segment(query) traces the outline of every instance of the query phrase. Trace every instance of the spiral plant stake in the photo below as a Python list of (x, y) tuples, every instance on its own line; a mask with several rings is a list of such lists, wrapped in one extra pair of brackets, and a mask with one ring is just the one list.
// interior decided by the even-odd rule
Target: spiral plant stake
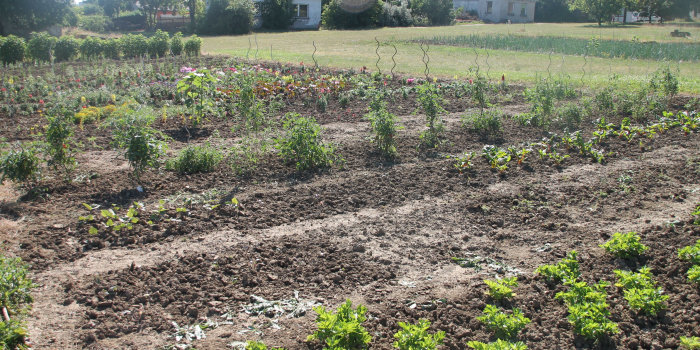
[(477, 70), (476, 71), (477, 75), (479, 73), (480, 69), (479, 62), (478, 64), (478, 59), (479, 55), (477, 50), (475, 49), (477, 48), (473, 48), (473, 50), (475, 54), (474, 64), (475, 64)]
[(552, 62), (552, 58), (551, 57), (553, 53), (553, 50), (550, 50), (550, 52), (548, 56), (549, 64), (548, 62), (547, 70), (549, 79), (551, 79), (551, 70), (550, 70)]
[(393, 63), (393, 65), (390, 72), (391, 72), (392, 80), (394, 76), (394, 70), (397, 65), (396, 61), (395, 60), (395, 56), (397, 55), (398, 51), (395, 45), (393, 44), (391, 44), (395, 51), (391, 58)]
[(315, 67), (317, 70), (319, 66), (318, 65), (317, 61), (315, 57), (316, 51), (317, 53), (317, 48), (315, 44), (315, 41), (312, 41), (312, 44), (314, 48), (314, 51), (312, 53), (312, 59), (314, 62)]
[(487, 57), (485, 62), (487, 66), (487, 77), (490, 81), (490, 71), (491, 67), (488, 61), (490, 57), (489, 51), (485, 49)]
[(375, 50), (375, 54), (376, 54), (378, 58), (375, 64), (375, 66), (377, 69), (380, 75), (381, 75), (381, 68), (379, 67), (379, 63), (381, 59), (381, 57), (379, 53), (380, 43), (376, 37), (374, 38), (377, 44), (377, 46)]
[(256, 61), (258, 58), (258, 52), (259, 50), (257, 38), (257, 33), (254, 37), (255, 42), (256, 46), (255, 56), (254, 57)]
[(250, 37), (248, 37), (248, 42), (249, 44), (248, 49), (246, 53), (246, 60), (249, 60), (249, 54), (251, 50), (252, 45), (251, 42)]
[(587, 64), (588, 49), (587, 47), (585, 53), (583, 57), (584, 61), (584, 63), (581, 68), (582, 72), (582, 74), (580, 80), (583, 85), (585, 74), (586, 76), (586, 72), (585, 68)]
[[(429, 74), (429, 64), (428, 66), (430, 59), (428, 53), (429, 49), (429, 45), (422, 43), (421, 41), (420, 46), (420, 48), (423, 52), (423, 56), (422, 60), (425, 66), (424, 75), (425, 73), (426, 80), (428, 80)], [(424, 44), (427, 47), (425, 48), (424, 49)]]

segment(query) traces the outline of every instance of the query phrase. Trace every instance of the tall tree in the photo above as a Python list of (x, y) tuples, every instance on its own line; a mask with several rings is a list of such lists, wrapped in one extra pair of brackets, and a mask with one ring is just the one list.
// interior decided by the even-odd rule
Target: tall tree
[(12, 34), (10, 31), (20, 34), (25, 34), (31, 31), (41, 30), (52, 25), (62, 23), (64, 17), (70, 10), (70, 0), (0, 0), (0, 35)]
[(140, 0), (141, 7), (143, 13), (146, 18), (146, 24), (148, 28), (155, 28), (156, 23), (157, 19), (157, 12), (163, 10), (172, 8), (177, 7), (181, 4), (181, 0)]
[(569, 5), (571, 10), (579, 10), (587, 14), (591, 18), (597, 22), (600, 27), (603, 21), (610, 21), (613, 15), (615, 15), (622, 7), (620, 0), (573, 0)]

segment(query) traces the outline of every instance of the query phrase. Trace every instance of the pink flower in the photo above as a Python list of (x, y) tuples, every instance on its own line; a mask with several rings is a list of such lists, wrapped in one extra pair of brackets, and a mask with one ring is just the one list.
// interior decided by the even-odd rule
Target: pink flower
[[(189, 67), (184, 66), (180, 68), (180, 73), (188, 73), (195, 72), (196, 70), (196, 69)], [(139, 75), (140, 77), (140, 72)]]
[(472, 84), (473, 84), (473, 80), (471, 79), (469, 79), (469, 83)]
[(503, 83), (505, 80), (505, 75), (503, 74), (501, 79)]
[(34, 96), (31, 94), (30, 93), (28, 97), (31, 98)]
[(407, 80), (406, 78), (406, 83), (410, 84), (414, 83), (415, 79), (413, 78), (408, 78)]
[(6, 91), (6, 87), (5, 89), (4, 87), (0, 89), (0, 91), (5, 92)]
[(44, 104), (44, 100), (42, 99), (41, 99), (38, 101), (40, 102), (38, 103), (43, 105)]

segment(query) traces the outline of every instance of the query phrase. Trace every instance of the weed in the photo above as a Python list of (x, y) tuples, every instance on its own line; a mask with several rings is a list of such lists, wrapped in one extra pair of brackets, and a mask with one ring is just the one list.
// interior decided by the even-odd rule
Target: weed
[(165, 165), (167, 170), (175, 171), (180, 174), (185, 174), (204, 173), (213, 171), (216, 168), (223, 158), (223, 154), (208, 143), (202, 146), (188, 146), (180, 152), (176, 158), (167, 161)]
[(671, 71), (669, 67), (665, 67), (656, 71), (653, 76), (650, 82), (650, 88), (653, 90), (659, 90), (663, 92), (669, 98), (674, 96), (678, 93), (679, 84), (678, 80), (675, 74)]
[(476, 156), (475, 152), (466, 152), (461, 156), (451, 156), (447, 157), (456, 159), (453, 165), (459, 172), (461, 174), (466, 170), (471, 170), (473, 165), (472, 160)]
[(0, 309), (2, 310), (0, 314), (0, 346), (5, 349), (25, 348), (25, 339), (27, 333), (23, 319), (26, 313), (31, 307), (33, 300), (31, 294), (31, 290), (37, 287), (28, 277), (28, 270), (26, 264), (23, 263), (20, 258), (10, 258), (0, 255)]
[(627, 271), (615, 270), (614, 272), (618, 278), (618, 283), (615, 285), (624, 289), (624, 297), (632, 309), (650, 315), (655, 315), (660, 311), (667, 307), (665, 303), (669, 296), (662, 294), (663, 290), (656, 287), (656, 283), (653, 279), (649, 267), (642, 267), (637, 274)]
[(512, 298), (515, 295), (510, 287), (515, 287), (518, 285), (517, 281), (517, 277), (509, 277), (511, 278), (498, 279), (495, 281), (488, 280), (484, 280), (484, 282), (489, 288), (487, 295), (491, 296), (495, 300), (499, 300)]
[(46, 148), (46, 153), (49, 157), (48, 161), (48, 165), (57, 168), (62, 168), (67, 174), (75, 167), (76, 163), (73, 153), (72, 147), (73, 143), (72, 136), (73, 132), (70, 124), (73, 118), (71, 113), (64, 109), (47, 115), (47, 124), (44, 132)]
[(483, 315), (476, 318), (487, 326), (486, 327), (495, 332), (498, 338), (514, 338), (530, 321), (530, 319), (524, 316), (520, 309), (514, 308), (511, 315), (502, 311), (496, 305), (487, 304), (483, 312)]
[(442, 99), (436, 86), (428, 82), (426, 82), (418, 87), (418, 100), (426, 116), (427, 125), (428, 129), (424, 131), (420, 134), (420, 146), (429, 149), (438, 147), (442, 141), (442, 136), (445, 130), (444, 124), (439, 118), (439, 114), (445, 111), (441, 106)]
[(528, 348), (524, 343), (520, 341), (516, 342), (507, 341), (507, 340), (498, 339), (494, 342), (488, 343), (489, 344), (476, 341), (471, 341), (467, 342), (467, 346), (476, 350), (527, 350)]
[(475, 132), (482, 133), (488, 138), (491, 137), (498, 137), (502, 134), (501, 112), (494, 110), (490, 110), (476, 115), (466, 116), (462, 118), (462, 124), (465, 128), (469, 128)]
[(326, 95), (324, 94), (320, 94), (317, 99), (316, 102), (316, 107), (319, 112), (324, 113), (325, 113), (328, 105), (328, 99)]
[(394, 338), (398, 339), (393, 343), (394, 347), (403, 350), (435, 350), (442, 342), (445, 336), (445, 332), (439, 331), (433, 334), (429, 334), (428, 330), (430, 326), (430, 322), (424, 319), (420, 319), (417, 325), (400, 322), (398, 324), (402, 329), (398, 332), (394, 334)]
[(700, 337), (687, 337), (681, 336), (680, 339), (680, 345), (682, 349), (691, 350), (693, 350), (700, 349)]
[(572, 249), (562, 261), (555, 265), (544, 265), (537, 268), (536, 273), (543, 275), (548, 281), (574, 281), (579, 278), (580, 274), (579, 269), (579, 263), (577, 259), (577, 252)]
[(275, 147), (279, 150), (282, 157), (286, 162), (295, 162), (297, 170), (302, 170), (328, 167), (341, 158), (334, 153), (334, 148), (330, 145), (323, 143), (320, 136), (321, 128), (314, 118), (301, 117), (298, 113), (290, 113), (285, 116), (283, 127), (286, 131), (286, 136), (275, 139)]
[(366, 307), (360, 305), (355, 309), (352, 308), (352, 302), (348, 300), (341, 305), (335, 313), (329, 312), (322, 306), (314, 307), (314, 311), (318, 314), (316, 321), (318, 329), (311, 335), (307, 337), (307, 341), (319, 340), (327, 346), (323, 349), (366, 349), (372, 338), (362, 325), (366, 319), (365, 315), (367, 311)]
[(166, 138), (160, 131), (156, 130), (149, 125), (154, 121), (154, 116), (144, 109), (140, 109), (112, 121), (113, 133), (114, 138), (113, 143), (117, 147), (125, 149), (125, 157), (133, 170), (133, 176), (138, 181), (142, 172), (149, 167), (157, 168), (160, 165), (159, 160), (165, 153), (167, 149), (167, 143), (159, 139)]
[(268, 348), (264, 343), (255, 341), (248, 341), (246, 345), (245, 350), (285, 350), (282, 348)]
[(641, 237), (635, 232), (624, 233), (616, 232), (610, 240), (599, 246), (607, 250), (605, 251), (619, 258), (627, 259), (634, 258), (644, 253), (649, 248), (641, 243), (640, 244)]
[(373, 142), (376, 143), (379, 150), (385, 157), (390, 158), (395, 157), (397, 153), (395, 136), (398, 130), (403, 128), (398, 125), (398, 119), (394, 114), (390, 113), (386, 110), (386, 104), (383, 100), (382, 95), (377, 94), (372, 101), (370, 111), (365, 117), (370, 123), (373, 136)]
[(16, 143), (11, 150), (4, 152), (0, 158), (0, 172), (2, 172), (0, 179), (0, 183), (3, 183), (6, 178), (16, 182), (28, 182), (36, 180), (39, 176), (39, 161), (37, 147), (32, 143), (24, 144)]
[(213, 87), (217, 80), (208, 70), (201, 70), (199, 71), (190, 73), (179, 81), (177, 85), (177, 91), (184, 95), (185, 104), (191, 109), (191, 114), (190, 119), (192, 123), (192, 127), (196, 128), (203, 120), (206, 111), (213, 106), (211, 98), (213, 91)]

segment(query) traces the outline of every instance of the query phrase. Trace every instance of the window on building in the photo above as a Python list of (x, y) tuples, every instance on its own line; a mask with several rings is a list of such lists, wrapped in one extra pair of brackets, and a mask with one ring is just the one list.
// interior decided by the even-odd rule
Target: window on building
[(508, 5), (508, 13), (507, 11), (508, 16), (514, 16), (514, 4), (513, 2), (509, 2)]
[(486, 14), (491, 14), (492, 12), (493, 5), (493, 1), (487, 1), (487, 5)]
[(522, 4), (520, 14), (521, 17), (525, 17), (527, 16), (526, 13), (526, 5), (524, 4)]
[(296, 6), (295, 4), (296, 10), (296, 17), (301, 18), (308, 18), (308, 4), (297, 4)]

